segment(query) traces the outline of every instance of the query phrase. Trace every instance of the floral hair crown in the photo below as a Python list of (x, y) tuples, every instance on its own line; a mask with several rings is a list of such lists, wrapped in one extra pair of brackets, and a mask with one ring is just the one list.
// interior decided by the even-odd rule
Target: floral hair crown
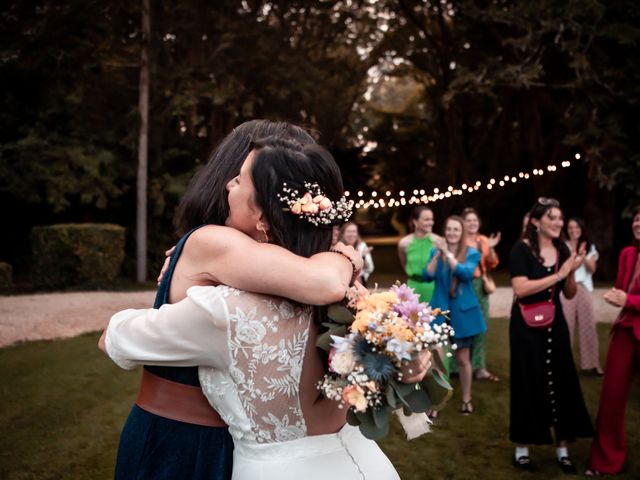
[(317, 183), (304, 182), (304, 186), (307, 191), (301, 196), (297, 189), (289, 187), (286, 182), (283, 183), (282, 194), (277, 195), (278, 199), (287, 206), (283, 211), (290, 211), (295, 215), (306, 220), (316, 226), (323, 225), (329, 225), (346, 222), (351, 217), (353, 206), (353, 201), (347, 200), (344, 195), (337, 202), (332, 202), (322, 191), (320, 187)]

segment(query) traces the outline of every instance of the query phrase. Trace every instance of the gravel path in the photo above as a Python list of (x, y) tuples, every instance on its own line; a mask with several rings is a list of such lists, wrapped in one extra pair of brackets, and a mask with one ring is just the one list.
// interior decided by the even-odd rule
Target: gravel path
[[(141, 292), (85, 292), (41, 294), (0, 297), (0, 347), (11, 345), (22, 341), (47, 340), (72, 337), (85, 333), (103, 329), (112, 314), (126, 308), (144, 308), (152, 305), (155, 294), (152, 290)], [(508, 317), (512, 300), (512, 290), (508, 288), (499, 288), (491, 298), (491, 317)], [(594, 303), (597, 321), (604, 322), (612, 322), (619, 311), (605, 303), (601, 298), (606, 289), (597, 289), (594, 293)]]

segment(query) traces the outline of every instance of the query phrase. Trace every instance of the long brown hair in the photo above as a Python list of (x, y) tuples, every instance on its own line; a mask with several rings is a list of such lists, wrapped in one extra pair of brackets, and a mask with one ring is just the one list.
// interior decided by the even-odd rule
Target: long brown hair
[(468, 243), (468, 236), (465, 230), (464, 226), (464, 222), (463, 218), (457, 215), (450, 215), (445, 221), (445, 234), (446, 230), (446, 226), (450, 220), (460, 223), (462, 229), (462, 233), (460, 241), (457, 248), (457, 252), (453, 252), (457, 261), (461, 263), (465, 261), (467, 256), (468, 248), (467, 241)]

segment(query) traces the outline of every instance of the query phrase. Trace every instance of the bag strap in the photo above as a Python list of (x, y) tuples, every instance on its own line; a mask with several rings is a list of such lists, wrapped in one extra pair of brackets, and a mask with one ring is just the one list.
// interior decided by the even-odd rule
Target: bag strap
[[(558, 271), (559, 267), (560, 251), (556, 248), (557, 256), (556, 261), (554, 269), (554, 273), (555, 275)], [(555, 288), (558, 282), (554, 282), (553, 287), (552, 285), (551, 293), (549, 301), (553, 302), (554, 295), (555, 293)], [(519, 302), (520, 299), (514, 294), (514, 300)]]

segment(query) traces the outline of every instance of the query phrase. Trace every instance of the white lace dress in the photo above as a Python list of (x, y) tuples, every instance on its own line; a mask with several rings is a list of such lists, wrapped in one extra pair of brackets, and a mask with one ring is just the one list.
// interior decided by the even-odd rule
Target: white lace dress
[(245, 292), (224, 286), (212, 287), (190, 287), (186, 299), (174, 305), (164, 305), (158, 310), (126, 310), (113, 315), (107, 331), (106, 349), (113, 361), (123, 368), (130, 369), (138, 365), (199, 366), (200, 381), (205, 395), (227, 424), (234, 441), (233, 480), (289, 479), (324, 480), (346, 479), (387, 480), (399, 478), (393, 467), (376, 443), (363, 437), (357, 428), (346, 425), (336, 434), (308, 436), (299, 396), (300, 381), (312, 317), (312, 309), (295, 306), (285, 299)]

